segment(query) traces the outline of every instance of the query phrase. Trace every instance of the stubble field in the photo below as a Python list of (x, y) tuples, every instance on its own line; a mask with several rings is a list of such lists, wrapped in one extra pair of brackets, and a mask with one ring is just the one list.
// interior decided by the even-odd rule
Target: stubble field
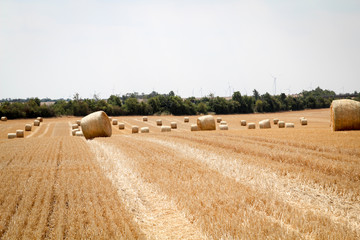
[[(196, 123), (196, 116), (190, 116), (190, 123), (183, 123), (183, 116), (149, 116), (149, 122), (142, 122), (142, 116), (114, 117), (125, 124), (125, 130), (119, 130), (117, 126), (113, 126), (113, 135), (109, 138), (98, 138), (87, 141), (82, 137), (71, 136), (71, 124), (80, 118), (70, 117), (47, 119), (38, 127), (33, 127), (33, 132), (25, 132), (24, 139), (7, 139), (7, 133), (22, 129), (34, 120), (9, 120), (0, 124), (0, 239), (90, 239), (300, 239), (360, 239), (360, 131), (332, 132), (330, 128), (329, 109), (270, 114), (226, 115), (221, 116), (229, 125), (229, 131), (190, 132), (190, 124)], [(252, 122), (274, 118), (295, 123), (295, 129), (280, 129), (274, 124), (271, 129), (260, 129), (250, 130), (239, 125), (242, 119)], [(155, 119), (162, 119), (164, 125), (177, 121), (178, 128), (168, 133), (161, 133)], [(150, 133), (131, 134), (131, 125), (150, 128)], [(299, 117), (307, 117), (308, 126), (300, 126)]]

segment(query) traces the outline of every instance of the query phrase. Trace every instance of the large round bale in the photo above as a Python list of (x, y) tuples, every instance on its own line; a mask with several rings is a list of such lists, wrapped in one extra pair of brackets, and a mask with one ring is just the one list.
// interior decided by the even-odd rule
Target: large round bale
[(84, 136), (83, 132), (81, 131), (76, 131), (75, 136)]
[(147, 116), (143, 116), (143, 120), (144, 122), (148, 121), (148, 117)]
[(221, 117), (217, 117), (217, 123), (221, 123), (222, 119)]
[(43, 118), (41, 117), (37, 117), (37, 121), (38, 120), (41, 122), (43, 122)]
[(171, 127), (169, 126), (162, 126), (161, 128), (161, 132), (170, 132), (171, 131)]
[(79, 126), (76, 124), (72, 124), (71, 128), (72, 126), (72, 129), (78, 129)]
[(34, 126), (40, 126), (40, 121), (38, 120), (34, 120)]
[(220, 130), (228, 130), (228, 125), (221, 125), (219, 126)]
[(285, 123), (285, 128), (294, 128), (294, 123)]
[(19, 138), (23, 138), (24, 136), (24, 130), (16, 130), (16, 137)]
[(113, 125), (117, 125), (118, 124), (118, 120), (117, 119), (113, 119), (112, 122)]
[(6, 116), (2, 116), (4, 117), (1, 117), (1, 121), (7, 121), (7, 117)]
[(140, 130), (141, 133), (149, 133), (149, 127), (142, 127)]
[(123, 123), (119, 123), (118, 125), (120, 130), (126, 129), (125, 128), (125, 124)]
[(248, 129), (255, 129), (256, 127), (255, 123), (248, 123)]
[(72, 129), (72, 136), (75, 136), (77, 131), (79, 131), (79, 129)]
[(259, 124), (260, 129), (264, 129), (271, 128), (270, 120), (268, 119), (267, 119), (260, 121)]
[(189, 122), (189, 117), (184, 117), (184, 121), (185, 123)]
[(274, 125), (277, 125), (279, 121), (280, 120), (276, 118), (274, 119), (273, 120)]
[(197, 125), (198, 124), (192, 124), (191, 127), (191, 131), (199, 131), (199, 129)]
[(81, 124), (81, 120), (76, 120), (76, 123), (79, 127)]
[(111, 124), (107, 115), (104, 111), (98, 111), (85, 116), (81, 121), (81, 127), (83, 134), (86, 139), (92, 139), (96, 137), (110, 137), (112, 134), (112, 129)]
[(212, 115), (205, 115), (207, 116), (202, 116), (197, 119), (197, 125), (200, 131), (201, 130), (216, 130), (216, 126), (214, 118)]
[(299, 120), (301, 124), (302, 119), (304, 119), (304, 117), (300, 117)]
[(342, 99), (344, 100), (333, 100), (330, 108), (331, 116), (331, 124), (333, 131), (350, 130), (360, 130), (360, 102), (359, 102), (352, 100), (346, 99)]
[(25, 127), (25, 131), (31, 131), (32, 127), (32, 125), (30, 124), (26, 124)]
[(301, 125), (307, 125), (308, 121), (307, 123), (307, 119), (303, 118), (301, 121)]
[(8, 133), (8, 139), (12, 139), (16, 138), (16, 133)]
[(132, 126), (132, 133), (138, 133), (139, 131), (139, 127), (137, 126)]
[(284, 128), (285, 126), (285, 122), (283, 121), (279, 121), (278, 124), (279, 129), (280, 128)]
[(175, 122), (171, 122), (171, 128), (173, 129), (177, 129), (177, 123)]
[(156, 120), (157, 127), (158, 126), (162, 126), (162, 121), (163, 120), (160, 119)]
[(247, 124), (246, 120), (241, 120), (241, 126), (246, 126)]

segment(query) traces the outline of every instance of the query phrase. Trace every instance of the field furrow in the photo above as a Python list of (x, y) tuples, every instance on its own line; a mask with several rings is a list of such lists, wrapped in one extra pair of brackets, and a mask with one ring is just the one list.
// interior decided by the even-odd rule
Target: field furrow
[[(235, 140), (224, 136), (220, 138), (215, 134), (206, 134), (206, 138), (203, 133), (191, 134), (171, 135), (173, 140), (177, 139), (196, 144), (201, 143), (200, 148), (204, 145), (216, 149), (220, 152), (227, 152), (231, 151), (243, 155), (250, 157), (249, 161), (262, 167), (269, 167), (281, 174), (286, 175), (290, 173), (295, 174), (296, 178), (300, 178), (313, 184), (323, 185), (324, 188), (328, 188), (332, 191), (336, 191), (337, 194), (351, 196), (352, 201), (360, 198), (360, 194), (360, 170), (359, 159), (354, 155), (348, 155), (343, 153), (333, 153), (331, 159), (324, 156), (319, 157), (317, 154), (313, 154), (312, 150), (308, 151), (300, 148), (295, 150), (291, 145), (288, 149), (285, 144), (280, 147), (263, 145), (255, 141), (246, 143), (240, 139)], [(338, 155), (338, 160), (332, 160), (336, 154)], [(344, 156), (345, 161), (342, 161), (342, 156)]]
[(360, 229), (360, 206), (359, 201), (350, 199), (339, 195), (316, 184), (309, 185), (297, 178), (289, 178), (289, 176), (282, 176), (268, 168), (250, 164), (252, 162), (247, 160), (248, 157), (234, 153), (220, 154), (214, 149), (209, 148), (205, 146), (198, 146), (194, 144), (185, 143), (180, 141), (170, 141), (169, 137), (162, 140), (158, 138), (145, 138), (144, 140), (168, 147), (183, 154), (189, 158), (193, 158), (204, 163), (210, 168), (218, 171), (224, 175), (233, 178), (237, 181), (242, 183), (264, 193), (270, 193), (274, 195), (270, 198), (275, 198), (289, 203), (294, 207), (301, 209), (307, 209), (317, 214), (330, 217), (332, 219), (347, 225), (354, 230)]
[[(320, 236), (326, 232), (314, 232), (307, 222), (318, 222), (318, 224), (325, 224), (337, 230), (332, 236), (334, 237), (338, 234), (347, 234), (355, 236), (355, 232), (344, 223), (336, 224), (327, 216), (318, 216), (309, 209), (301, 210), (297, 209), (298, 206), (292, 206), (280, 198), (275, 198), (271, 195), (252, 189), (248, 186), (223, 175), (194, 159), (171, 148), (162, 146), (158, 143), (144, 142), (141, 136), (135, 138), (130, 136), (125, 139), (116, 138), (112, 141), (103, 139), (104, 144), (109, 142), (131, 161), (139, 175), (147, 182), (157, 184), (159, 188), (167, 194), (171, 199), (177, 203), (177, 207), (184, 211), (189, 220), (196, 222), (198, 227), (207, 235), (216, 238), (230, 236), (242, 236), (250, 230), (252, 237), (263, 237), (269, 233), (266, 226), (271, 226), (272, 231), (277, 234), (285, 232), (284, 229), (295, 229), (292, 233), (283, 236), (306, 238), (312, 236)], [(260, 226), (251, 229), (238, 227), (244, 224), (244, 219), (252, 221), (251, 226)], [(130, 150), (131, 146), (144, 146), (136, 151)], [(305, 217), (306, 223), (299, 219), (299, 215)], [(245, 215), (252, 216), (252, 220), (245, 218)], [(223, 186), (227, 186), (224, 190)]]
[[(65, 239), (84, 238), (100, 238), (105, 239), (114, 238), (137, 239), (143, 236), (137, 225), (124, 207), (111, 183), (102, 172), (85, 142), (82, 138), (68, 136), (68, 123), (62, 123), (53, 125), (59, 129), (47, 133), (49, 137), (18, 139), (2, 143), (3, 149), (7, 149), (4, 145), (12, 145), (15, 149), (19, 149), (18, 156), (10, 164), (4, 165), (2, 161), (6, 161), (6, 151), (0, 151), (1, 158), (0, 181), (2, 189), (0, 197), (0, 239), (38, 239), (61, 238)], [(109, 222), (102, 212), (106, 212), (113, 221)], [(112, 224), (112, 231), (107, 231)], [(58, 135), (52, 138), (51, 135)]]
[(183, 239), (204, 239), (204, 237), (184, 216), (174, 205), (174, 203), (168, 200), (166, 196), (149, 183), (143, 182), (139, 176), (134, 171), (131, 166), (131, 159), (124, 158), (123, 154), (113, 147), (102, 143), (99, 141), (95, 140), (88, 143), (96, 155), (99, 162), (113, 183), (118, 189), (119, 194), (126, 201), (128, 209), (132, 211), (141, 228), (149, 239), (172, 239), (176, 238)]

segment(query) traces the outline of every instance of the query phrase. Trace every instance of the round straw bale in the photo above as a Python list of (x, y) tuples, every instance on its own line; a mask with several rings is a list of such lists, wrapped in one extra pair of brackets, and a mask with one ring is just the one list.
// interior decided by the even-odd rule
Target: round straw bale
[(256, 127), (255, 123), (248, 123), (248, 129), (255, 129)]
[(125, 124), (123, 123), (119, 123), (118, 125), (120, 130), (126, 129), (125, 128)]
[(184, 122), (189, 122), (189, 117), (184, 117)]
[(23, 138), (24, 136), (24, 130), (16, 130), (16, 137), (19, 138)]
[(31, 131), (32, 127), (32, 125), (30, 124), (26, 124), (25, 127), (25, 131)]
[(43, 122), (43, 118), (41, 117), (37, 117), (37, 121), (38, 120), (41, 122)]
[(112, 122), (113, 125), (117, 125), (118, 124), (118, 120), (117, 119), (113, 119)]
[(330, 109), (331, 115), (331, 124), (333, 131), (350, 130), (360, 130), (360, 102), (359, 102), (352, 100), (346, 99), (342, 99), (344, 100), (334, 100), (331, 105)]
[(221, 123), (222, 119), (221, 117), (217, 117), (217, 123)]
[(40, 121), (38, 120), (34, 120), (34, 126), (40, 126)]
[(72, 129), (78, 129), (79, 126), (76, 124), (72, 124)]
[(76, 123), (79, 127), (81, 124), (81, 120), (76, 120)]
[(162, 126), (161, 128), (161, 132), (170, 132), (171, 131), (171, 127), (169, 126)]
[(1, 121), (7, 121), (7, 117), (6, 116), (2, 116), (4, 117), (1, 117)]
[(173, 129), (177, 129), (177, 123), (175, 122), (171, 122), (171, 128)]
[(273, 120), (274, 125), (277, 125), (279, 121), (280, 120), (276, 118), (274, 119)]
[(144, 122), (148, 121), (148, 117), (147, 116), (143, 116), (143, 120)]
[(241, 120), (241, 126), (246, 126), (247, 124), (246, 120)]
[(91, 139), (97, 137), (110, 137), (112, 134), (112, 128), (109, 119), (107, 115), (104, 111), (98, 111), (85, 116), (81, 121), (81, 127), (83, 134), (84, 135), (86, 139)]
[(77, 131), (79, 131), (79, 129), (72, 129), (72, 136), (75, 136)]
[(285, 126), (285, 122), (283, 121), (279, 121), (278, 124), (279, 129), (280, 128), (284, 128)]
[(301, 124), (302, 119), (304, 119), (304, 117), (300, 117), (299, 120)]
[(205, 115), (207, 116), (202, 116), (197, 119), (197, 123), (199, 130), (216, 130), (216, 126), (214, 118), (212, 115)]
[(221, 125), (219, 126), (220, 130), (228, 130), (228, 125)]
[(8, 133), (8, 139), (12, 139), (16, 138), (16, 133)]
[(157, 126), (162, 126), (162, 121), (163, 120), (160, 119), (156, 120)]
[(303, 118), (301, 121), (301, 125), (307, 125), (307, 119)]
[(198, 124), (192, 124), (191, 127), (191, 131), (199, 131), (199, 129), (197, 125)]
[(132, 126), (132, 133), (138, 133), (139, 131), (139, 127), (137, 126)]
[(227, 122), (226, 121), (222, 121), (221, 120), (220, 125), (227, 125)]
[(272, 128), (271, 127), (270, 120), (268, 119), (267, 119), (260, 121), (259, 124), (260, 129)]
[(81, 131), (76, 131), (75, 136), (84, 136), (83, 132)]
[(294, 128), (294, 123), (285, 123), (285, 128)]
[(143, 127), (140, 129), (141, 133), (149, 133), (149, 127)]

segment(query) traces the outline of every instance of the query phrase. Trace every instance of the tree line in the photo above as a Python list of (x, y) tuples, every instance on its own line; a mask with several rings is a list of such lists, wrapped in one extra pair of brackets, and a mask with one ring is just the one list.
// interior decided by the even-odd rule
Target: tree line
[[(76, 93), (72, 99), (65, 100), (61, 99), (50, 105), (42, 104), (39, 98), (31, 98), (24, 101), (11, 101), (11, 99), (2, 100), (0, 104), (0, 116), (6, 116), (10, 119), (21, 118), (34, 118), (39, 116), (46, 117), (55, 117), (67, 115), (84, 116), (90, 113), (101, 110), (106, 112), (109, 116), (134, 115), (159, 115), (163, 114), (182, 115), (189, 115), (213, 113), (220, 114), (254, 113), (272, 112), (309, 109), (326, 108), (330, 107), (332, 100), (339, 98), (334, 91), (324, 90), (319, 87), (310, 91), (303, 91), (299, 94), (289, 95), (282, 93), (279, 95), (271, 95), (267, 93), (260, 95), (257, 90), (253, 90), (253, 96), (242, 95), (239, 91), (234, 92), (230, 99), (213, 95), (213, 94), (200, 98), (191, 97), (184, 99), (176, 95), (171, 91), (167, 94), (160, 94), (154, 91), (149, 94), (130, 93), (122, 96), (116, 95), (112, 95), (107, 99), (100, 99), (96, 95), (91, 99), (87, 98), (83, 99)], [(360, 94), (355, 91), (353, 94), (342, 95), (341, 98), (351, 98), (360, 101)]]

